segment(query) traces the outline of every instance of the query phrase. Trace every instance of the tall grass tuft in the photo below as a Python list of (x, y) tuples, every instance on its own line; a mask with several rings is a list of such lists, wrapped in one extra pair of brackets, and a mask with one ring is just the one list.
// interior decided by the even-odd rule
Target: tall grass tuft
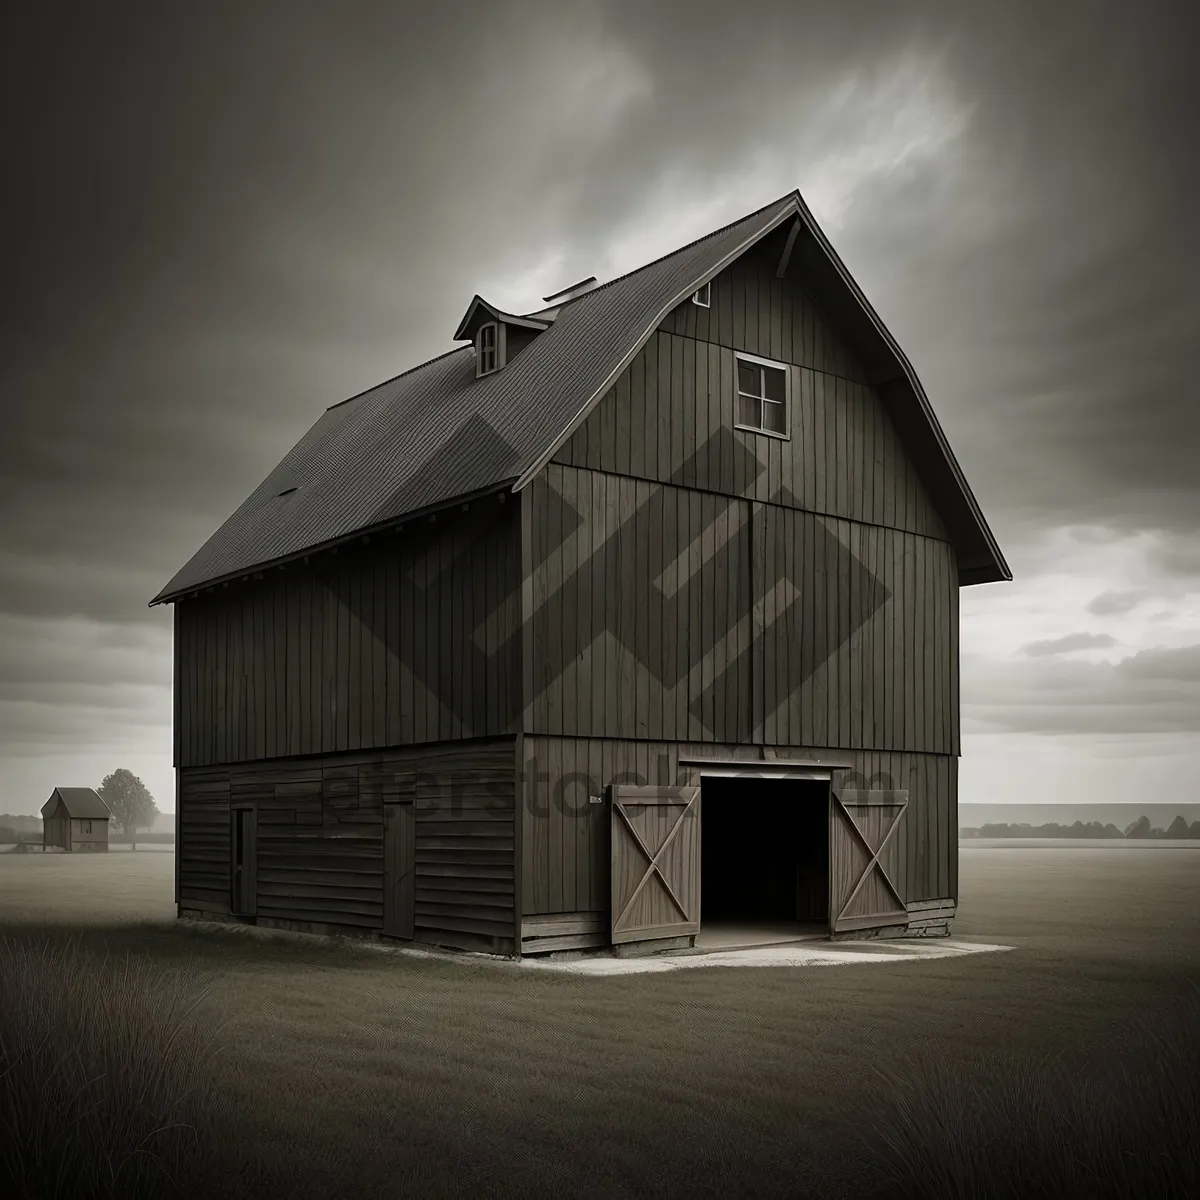
[(0, 1193), (18, 1200), (64, 1197), (94, 1198), (231, 1193), (241, 1189), (236, 1180), (213, 1178), (221, 1172), (219, 1146), (225, 1106), (210, 1067), (221, 1026), (210, 1010), (211, 984), (188, 969), (166, 968), (136, 956), (91, 952), (73, 938), (28, 939), (0, 936)]
[(909, 1062), (877, 1070), (878, 1107), (865, 1115), (867, 1149), (880, 1178), (880, 1194), (900, 1200), (930, 1197), (965, 1200), (1012, 1196), (1125, 1200), (1200, 1196), (1200, 988), (1193, 984), (1158, 1010), (1135, 1020), (1109, 1043), (1078, 1062), (1060, 1054), (1033, 1058), (1005, 1049), (980, 1055), (965, 1065), (952, 1065), (933, 1048)]

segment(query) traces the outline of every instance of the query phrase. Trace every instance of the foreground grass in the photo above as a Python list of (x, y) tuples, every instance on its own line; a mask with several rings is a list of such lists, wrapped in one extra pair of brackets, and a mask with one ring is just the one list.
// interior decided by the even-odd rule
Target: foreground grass
[(1130, 1021), (1117, 1038), (1088, 1055), (1068, 1054), (1034, 1057), (1015, 1047), (998, 1047), (950, 1067), (938, 1053), (927, 1051), (880, 1071), (882, 1103), (870, 1115), (869, 1150), (892, 1197), (1087, 1197), (1138, 1200), (1148, 1197), (1188, 1197), (1200, 1194), (1200, 988), (1193, 983), (1161, 1009)]
[[(113, 956), (128, 953), (160, 970), (193, 967), (210, 980), (206, 1001), (224, 1023), (211, 1071), (217, 1097), (237, 1118), (240, 1150), (251, 1151), (267, 1169), (257, 1193), (287, 1195), (800, 1195), (1005, 1195), (994, 1161), (1037, 1165), (1028, 1120), (1065, 1082), (1091, 1081), (1080, 1104), (1050, 1103), (1059, 1120), (1048, 1146), (1069, 1142), (1098, 1162), (1107, 1148), (1161, 1150), (1162, 1128), (1129, 1124), (1143, 1098), (1168, 1088), (1136, 1023), (1145, 1014), (1170, 1014), (1159, 1031), (1177, 1051), (1195, 1015), (1176, 1007), (1198, 965), (1194, 916), (1200, 875), (1192, 864), (1139, 874), (1136, 854), (1095, 866), (1003, 850), (1000, 865), (965, 854), (962, 932), (1021, 946), (1015, 953), (938, 961), (806, 970), (709, 970), (595, 979), (428, 959), (172, 924), (93, 926), (74, 935)], [(6, 936), (44, 946), (61, 936), (44, 922), (29, 921)], [(919, 1189), (945, 1171), (937, 1191)]]
[(207, 1009), (208, 985), (193, 969), (164, 970), (144, 956), (101, 954), (75, 937), (24, 938), (0, 936), (0, 1192), (17, 1200), (51, 1197), (82, 1198), (236, 1193), (247, 1180), (233, 1159), (218, 1160), (215, 1151), (234, 1130), (210, 1065), (220, 1031), (219, 1014)]

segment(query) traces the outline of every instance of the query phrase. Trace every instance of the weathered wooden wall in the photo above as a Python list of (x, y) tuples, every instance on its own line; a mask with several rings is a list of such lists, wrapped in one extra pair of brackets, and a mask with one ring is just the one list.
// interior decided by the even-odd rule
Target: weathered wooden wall
[(525, 731), (538, 734), (832, 747), (942, 754), (958, 754), (957, 587), (953, 547), (939, 539), (780, 506), (552, 464), (530, 490), (529, 534), (532, 548)]
[[(672, 312), (530, 490), (523, 519), (529, 544), (524, 729), (529, 778), (522, 848), (523, 913), (597, 913), (608, 905), (607, 810), (585, 800), (611, 782), (686, 785), (699, 778), (678, 756), (744, 757), (765, 754), (846, 762), (866, 780), (881, 775), (911, 794), (896, 850), (900, 885), (909, 903), (957, 895), (958, 579), (955, 549), (864, 366), (791, 274), (777, 279), (779, 237), (716, 277), (708, 310), (686, 301)], [(788, 365), (791, 400), (786, 439), (735, 429), (736, 349)], [(551, 794), (562, 776), (571, 777), (564, 797)]]
[(416, 941), (508, 953), (513, 945), (515, 866), (514, 825), (515, 737), (364, 753), (185, 768), (180, 771), (179, 905), (212, 915), (231, 912), (231, 808), (251, 804), (257, 811), (257, 916), (262, 921), (295, 922), (381, 931), (383, 914), (383, 804), (415, 781)]
[(519, 558), (517, 506), (490, 496), (469, 506), (359, 544), (176, 604), (177, 674), (175, 763), (183, 768), (514, 733), (519, 721)]
[[(601, 912), (609, 905), (608, 808), (588, 801), (610, 784), (690, 786), (700, 784), (700, 767), (680, 759), (756, 759), (759, 753), (734, 744), (653, 742), (642, 740), (525, 736), (523, 753), (526, 800), (521, 870), (523, 915)], [(944, 754), (891, 753), (870, 750), (838, 751), (817, 747), (778, 747), (773, 752), (778, 759), (844, 764), (861, 778), (860, 788), (909, 789), (909, 807), (896, 835), (897, 883), (907, 903), (957, 896), (957, 757)]]

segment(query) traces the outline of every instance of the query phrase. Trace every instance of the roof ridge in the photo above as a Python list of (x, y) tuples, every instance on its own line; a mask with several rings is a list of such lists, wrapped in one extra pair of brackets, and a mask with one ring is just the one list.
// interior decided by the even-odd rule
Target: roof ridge
[[(769, 203), (685, 244), (581, 294), (557, 306), (560, 310), (661, 263), (698, 245), (703, 242), (721, 235), (733, 228), (781, 204), (786, 200), (798, 195), (798, 190), (794, 189)], [(472, 349), (465, 346), (458, 346), (422, 362), (327, 407), (324, 411), (329, 412), (451, 355)], [(504, 313), (524, 319), (530, 319), (530, 314)], [(484, 303), (489, 304), (476, 292), (473, 302), (476, 297)]]
[(785, 201), (799, 195), (798, 189), (793, 189), (773, 201), (734, 220), (654, 259), (601, 284), (559, 306), (562, 309), (594, 295), (643, 271), (647, 270), (708, 240), (721, 236), (735, 227), (780, 205)]
[(324, 411), (328, 412), (400, 379), (449, 356), (471, 350), (470, 346), (458, 346), (451, 349), (413, 366), (387, 379), (363, 389), (341, 401), (328, 406)]

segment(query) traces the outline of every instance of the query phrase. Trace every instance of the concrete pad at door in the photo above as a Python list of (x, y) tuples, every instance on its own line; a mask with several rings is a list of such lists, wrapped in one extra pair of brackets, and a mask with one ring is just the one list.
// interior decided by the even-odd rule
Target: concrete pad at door
[(525, 957), (520, 964), (530, 969), (564, 971), (589, 975), (615, 975), (710, 967), (813, 967), (945, 958), (995, 951), (1012, 950), (1012, 946), (945, 940), (924, 942), (913, 941), (909, 944), (856, 942), (840, 944), (769, 946), (719, 952), (636, 958), (602, 956), (563, 960), (549, 960)]

